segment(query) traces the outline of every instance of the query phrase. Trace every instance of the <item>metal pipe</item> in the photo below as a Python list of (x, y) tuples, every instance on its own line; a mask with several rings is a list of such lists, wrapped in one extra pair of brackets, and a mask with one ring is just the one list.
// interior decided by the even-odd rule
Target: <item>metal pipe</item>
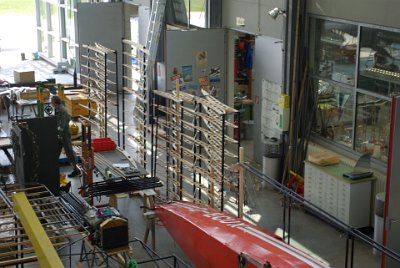
[(225, 166), (224, 168), (225, 162), (225, 126), (226, 114), (222, 114), (222, 141), (221, 139), (222, 144), (221, 161), (221, 195), (222, 193), (221, 200), (221, 211), (224, 211), (224, 176)]
[[(122, 90), (122, 148), (125, 149), (125, 144), (126, 140), (125, 135), (125, 90)], [(124, 66), (126, 65), (125, 60), (125, 56), (126, 55), (122, 54), (122, 65)], [(126, 87), (126, 83), (124, 78), (122, 78), (122, 87), (124, 88)], [(124, 52), (125, 50), (124, 39), (122, 39), (122, 51)], [(122, 77), (126, 76), (125, 75), (125, 69), (126, 68), (122, 67)]]

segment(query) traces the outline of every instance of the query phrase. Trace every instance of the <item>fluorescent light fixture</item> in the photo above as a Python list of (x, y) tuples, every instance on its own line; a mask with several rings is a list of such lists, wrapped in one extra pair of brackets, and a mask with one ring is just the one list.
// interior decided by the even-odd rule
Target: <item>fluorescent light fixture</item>
[(272, 10), (268, 11), (269, 16), (275, 20), (276, 20), (276, 18), (280, 15), (284, 15), (282, 16), (286, 17), (286, 15), (285, 11), (277, 7), (273, 8)]

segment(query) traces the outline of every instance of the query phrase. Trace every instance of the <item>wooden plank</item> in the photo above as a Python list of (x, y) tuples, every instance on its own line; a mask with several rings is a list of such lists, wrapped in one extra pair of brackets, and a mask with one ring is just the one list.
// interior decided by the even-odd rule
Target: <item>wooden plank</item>
[(37, 257), (35, 256), (28, 256), (30, 257), (26, 257), (15, 259), (3, 261), (0, 261), (0, 267), (13, 266), (15, 265), (27, 263), (36, 261), (37, 259)]

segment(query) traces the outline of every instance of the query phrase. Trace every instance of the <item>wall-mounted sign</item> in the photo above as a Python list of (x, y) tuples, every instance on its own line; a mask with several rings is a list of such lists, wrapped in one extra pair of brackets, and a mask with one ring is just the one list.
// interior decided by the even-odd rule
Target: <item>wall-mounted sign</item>
[(236, 17), (236, 26), (240, 26), (244, 27), (245, 25), (245, 18), (243, 17)]
[(207, 66), (207, 52), (205, 51), (198, 51), (196, 54), (196, 66), (199, 68), (206, 68)]

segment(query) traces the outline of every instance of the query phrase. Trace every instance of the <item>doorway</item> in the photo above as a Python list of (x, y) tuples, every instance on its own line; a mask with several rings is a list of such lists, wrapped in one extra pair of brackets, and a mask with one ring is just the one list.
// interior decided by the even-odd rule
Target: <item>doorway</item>
[(234, 82), (234, 108), (240, 111), (240, 130), (235, 133), (236, 139), (240, 134), (240, 139), (243, 147), (245, 147), (246, 156), (252, 159), (253, 141), (254, 135), (253, 131), (254, 127), (253, 112), (254, 82), (254, 66), (255, 36), (247, 33), (235, 32), (234, 35), (234, 76), (233, 74)]

